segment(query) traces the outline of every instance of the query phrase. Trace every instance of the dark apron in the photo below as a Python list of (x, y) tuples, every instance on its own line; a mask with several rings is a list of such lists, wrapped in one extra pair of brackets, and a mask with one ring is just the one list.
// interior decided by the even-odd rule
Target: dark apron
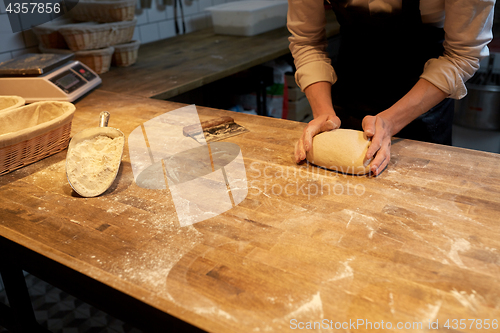
[[(422, 24), (418, 0), (402, 0), (402, 10), (396, 13), (369, 14), (367, 8), (346, 6), (347, 2), (343, 0), (339, 1), (332, 0), (332, 7), (340, 24), (340, 32), (341, 40), (338, 60), (335, 69), (338, 79), (332, 87), (332, 96), (335, 109), (343, 123), (342, 127), (361, 129), (361, 121), (365, 115), (375, 115), (391, 106), (406, 94), (418, 81), (427, 60), (438, 57), (443, 54), (444, 30)], [(445, 100), (415, 120), (397, 134), (398, 137), (444, 144), (451, 144), (451, 131), (454, 103), (450, 98)]]

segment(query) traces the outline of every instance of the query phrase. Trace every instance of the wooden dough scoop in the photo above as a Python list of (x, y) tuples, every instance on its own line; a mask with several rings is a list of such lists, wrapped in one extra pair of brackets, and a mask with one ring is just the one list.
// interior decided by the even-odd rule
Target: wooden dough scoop
[(313, 137), (313, 142), (311, 150), (306, 155), (306, 159), (311, 163), (318, 166), (341, 173), (360, 176), (369, 173), (370, 169), (369, 164), (371, 160), (366, 160), (366, 154), (371, 142), (364, 132), (355, 130), (345, 129), (336, 129), (331, 131), (321, 133)]
[(125, 141), (124, 134), (118, 129), (107, 127), (110, 115), (106, 110), (100, 114), (99, 127), (89, 128), (77, 133), (72, 139), (69, 145), (66, 160), (66, 173), (68, 181), (71, 186), (77, 193), (83, 197), (94, 197), (103, 193), (111, 186), (115, 179), (119, 169), (122, 157)]

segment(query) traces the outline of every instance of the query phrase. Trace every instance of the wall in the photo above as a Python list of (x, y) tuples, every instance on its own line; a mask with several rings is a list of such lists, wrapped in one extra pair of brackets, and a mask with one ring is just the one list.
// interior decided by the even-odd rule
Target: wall
[[(142, 44), (172, 37), (176, 35), (175, 30), (173, 0), (151, 0), (151, 8), (141, 8), (148, 0), (139, 0), (136, 10), (136, 15), (138, 22), (134, 32), (134, 40), (140, 40)], [(18, 33), (12, 33), (8, 18), (5, 9), (4, 1), (0, 0), (0, 63), (22, 54), (31, 52), (38, 53), (38, 42), (36, 37), (33, 32), (29, 30)], [(183, 5), (186, 32), (190, 32), (206, 28), (211, 26), (211, 20), (210, 13), (203, 9), (211, 6), (235, 0), (181, 0)], [(178, 5), (178, 17), (180, 17), (180, 9)], [(182, 29), (181, 26), (179, 18), (179, 28)]]

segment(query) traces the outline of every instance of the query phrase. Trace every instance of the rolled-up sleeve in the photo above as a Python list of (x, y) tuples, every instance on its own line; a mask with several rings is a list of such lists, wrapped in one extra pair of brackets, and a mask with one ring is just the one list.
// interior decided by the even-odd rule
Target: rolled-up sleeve
[(323, 81), (330, 82), (332, 85), (336, 80), (336, 76), (326, 51), (327, 42), (325, 28), (325, 12), (323, 0), (288, 0), (289, 5), (288, 9), (287, 26), (292, 36), (289, 37), (290, 45), (290, 50), (294, 58), (294, 62), (297, 70), (295, 76), (296, 81), (299, 87), (303, 90), (313, 83)]
[(445, 0), (445, 20), (444, 24), (445, 36), (443, 56), (436, 59), (430, 59), (425, 65), (421, 78), (425, 79), (430, 82), (449, 95), (449, 98), (460, 99), (467, 94), (465, 83), (478, 70), (481, 59), (489, 55), (487, 44), (492, 40), (493, 11), (496, 0)]

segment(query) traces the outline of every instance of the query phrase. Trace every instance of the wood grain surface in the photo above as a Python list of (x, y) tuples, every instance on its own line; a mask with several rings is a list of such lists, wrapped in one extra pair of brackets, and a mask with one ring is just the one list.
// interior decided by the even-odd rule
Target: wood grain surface
[[(279, 57), (289, 53), (289, 31), (284, 27), (254, 36), (240, 36), (218, 35), (210, 28), (143, 45), (139, 49), (137, 62), (132, 66), (124, 68), (113, 68), (108, 72), (101, 75), (102, 81), (101, 89), (107, 91), (134, 95), (144, 97), (153, 97), (157, 99), (168, 99), (191, 90)], [(339, 33), (339, 26), (332, 11), (327, 11), (328, 23), (326, 27), (327, 36), (332, 36)]]
[[(249, 194), (239, 205), (219, 215), (186, 227), (180, 227), (170, 189), (148, 190), (135, 184), (127, 143), (119, 175), (110, 190), (97, 198), (81, 198), (73, 192), (65, 177), (65, 151), (0, 178), (0, 235), (180, 319), (210, 332), (285, 332), (316, 323), (315, 332), (379, 332), (383, 320), (385, 332), (427, 332), (429, 323), (438, 321), (441, 332), (492, 332), (467, 319), (500, 320), (500, 180), (500, 155), (407, 140), (394, 140), (389, 168), (376, 178), (346, 176), (293, 162), (293, 147), (305, 124), (198, 107), (201, 121), (228, 115), (250, 132), (224, 140), (239, 145), (244, 161)], [(119, 128), (128, 137), (135, 128), (155, 117), (184, 105), (99, 91), (95, 91), (77, 104), (72, 133), (96, 126), (100, 112), (107, 109), (111, 114), (109, 126)], [(460, 329), (458, 320), (454, 330), (442, 328), (448, 319), (466, 320), (466, 329)], [(371, 321), (372, 329), (351, 324)], [(405, 330), (396, 330), (397, 324), (408, 325)]]

